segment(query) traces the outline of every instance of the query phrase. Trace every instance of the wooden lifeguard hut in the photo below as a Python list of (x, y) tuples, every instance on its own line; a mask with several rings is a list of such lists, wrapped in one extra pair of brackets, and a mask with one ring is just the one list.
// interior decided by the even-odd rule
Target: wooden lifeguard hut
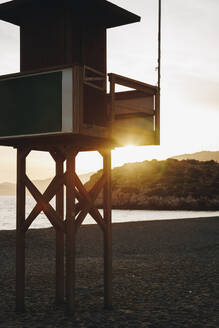
[[(56, 229), (56, 303), (66, 301), (68, 312), (74, 312), (75, 256), (75, 236), (86, 215), (90, 213), (103, 231), (104, 239), (104, 303), (107, 308), (112, 306), (112, 257), (111, 218), (111, 149), (129, 143), (140, 145), (152, 145), (159, 144), (159, 126), (160, 96), (159, 87), (114, 74), (109, 74), (110, 92), (107, 94), (106, 47), (106, 33), (108, 28), (139, 22), (140, 17), (105, 0), (14, 0), (0, 5), (0, 19), (20, 26), (20, 73), (0, 76), (0, 145), (11, 146), (17, 148), (17, 197), (16, 288), (16, 311), (24, 311), (25, 263), (25, 233), (42, 210)], [(26, 158), (32, 150), (49, 152), (56, 163), (56, 175), (44, 193), (40, 192), (26, 174)], [(98, 150), (103, 158), (103, 176), (88, 193), (75, 172), (75, 159), (78, 152)], [(25, 191), (26, 187), (37, 202), (29, 216), (25, 218)], [(103, 217), (93, 203), (103, 188), (104, 194), (104, 209)], [(128, 87), (128, 91), (116, 92), (116, 84)], [(52, 207), (49, 202), (56, 195), (56, 208)], [(66, 205), (66, 214), (64, 218), (64, 201)], [(66, 196), (64, 197), (64, 186), (66, 186)], [(66, 162), (66, 169), (64, 172), (64, 162)]]

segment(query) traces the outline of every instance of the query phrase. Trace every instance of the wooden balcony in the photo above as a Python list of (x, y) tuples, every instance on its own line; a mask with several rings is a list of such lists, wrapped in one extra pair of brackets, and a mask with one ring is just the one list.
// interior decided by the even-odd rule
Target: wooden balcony
[[(137, 145), (152, 145), (159, 144), (159, 134), (160, 116), (159, 109), (160, 105), (159, 98), (159, 92), (158, 87), (134, 80), (115, 74), (109, 74), (110, 86), (110, 94), (108, 97), (108, 108), (111, 124), (111, 133), (112, 137), (119, 146), (130, 144)], [(118, 85), (130, 88), (132, 90), (120, 92), (116, 92), (116, 85)]]

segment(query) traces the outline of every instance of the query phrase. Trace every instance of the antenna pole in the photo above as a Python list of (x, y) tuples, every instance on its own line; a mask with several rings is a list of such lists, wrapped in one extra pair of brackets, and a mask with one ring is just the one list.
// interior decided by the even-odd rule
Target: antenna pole
[(158, 7), (159, 5), (158, 12), (158, 91), (156, 97), (156, 102), (155, 100), (156, 105), (155, 122), (155, 139), (156, 145), (160, 145), (160, 90), (161, 72), (161, 0), (159, 0)]
[(158, 26), (158, 87), (160, 91), (161, 70), (161, 0), (159, 0), (158, 17), (159, 17)]

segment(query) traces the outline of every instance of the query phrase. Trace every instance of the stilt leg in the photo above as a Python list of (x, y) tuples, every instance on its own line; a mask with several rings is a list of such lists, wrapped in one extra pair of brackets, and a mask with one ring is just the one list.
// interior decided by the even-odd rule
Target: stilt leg
[(74, 181), (73, 177), (75, 170), (75, 161), (76, 155), (71, 151), (67, 154), (66, 161), (66, 289), (67, 307), (67, 311), (69, 314), (73, 314), (75, 309), (74, 299), (75, 289), (75, 238), (76, 234), (75, 219), (75, 208)]
[(106, 150), (103, 155), (103, 166), (104, 174), (106, 178), (106, 182), (104, 188), (104, 215), (105, 227), (106, 227), (104, 235), (104, 307), (110, 309), (112, 306), (112, 237), (111, 214), (111, 154), (110, 150)]
[[(58, 231), (57, 229), (56, 234), (56, 304), (62, 304), (64, 301), (64, 232), (62, 231)], [(63, 185), (62, 185), (56, 195), (56, 210), (59, 217), (63, 220), (64, 220), (64, 194)], [(57, 158), (56, 161), (56, 175), (59, 176), (63, 175), (63, 159), (61, 158)]]
[(16, 312), (23, 312), (25, 309), (24, 295), (25, 281), (25, 232), (22, 231), (22, 225), (25, 220), (25, 186), (24, 179), (26, 168), (26, 152), (18, 148), (17, 153), (17, 207), (16, 230)]

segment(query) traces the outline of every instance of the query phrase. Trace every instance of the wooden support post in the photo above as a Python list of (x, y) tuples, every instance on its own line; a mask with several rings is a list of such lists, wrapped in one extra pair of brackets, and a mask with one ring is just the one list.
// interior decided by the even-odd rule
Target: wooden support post
[(111, 150), (105, 150), (103, 154), (103, 167), (104, 173), (106, 180), (104, 187), (104, 219), (105, 223), (104, 240), (104, 304), (105, 308), (110, 309), (112, 306), (112, 235), (111, 212)]
[(76, 156), (75, 152), (69, 150), (66, 155), (66, 250), (66, 302), (67, 311), (69, 314), (73, 314), (75, 309), (74, 299), (75, 293), (75, 240), (76, 235), (75, 212), (75, 196), (74, 192), (75, 186), (74, 178), (75, 170), (75, 160)]
[(17, 202), (16, 207), (17, 205), (16, 230), (16, 312), (24, 312), (25, 308), (24, 296), (25, 282), (25, 233), (22, 229), (22, 226), (25, 220), (25, 205), (26, 201), (25, 192), (25, 184), (24, 180), (26, 168), (26, 160), (27, 152), (21, 149), (17, 149)]
[[(60, 230), (56, 230), (56, 304), (62, 304), (64, 301), (64, 232)], [(61, 220), (64, 221), (64, 185), (62, 184), (59, 188), (59, 189), (56, 195), (56, 211)], [(56, 161), (56, 176), (58, 177), (63, 175), (64, 171), (63, 158), (58, 157), (55, 161)]]

